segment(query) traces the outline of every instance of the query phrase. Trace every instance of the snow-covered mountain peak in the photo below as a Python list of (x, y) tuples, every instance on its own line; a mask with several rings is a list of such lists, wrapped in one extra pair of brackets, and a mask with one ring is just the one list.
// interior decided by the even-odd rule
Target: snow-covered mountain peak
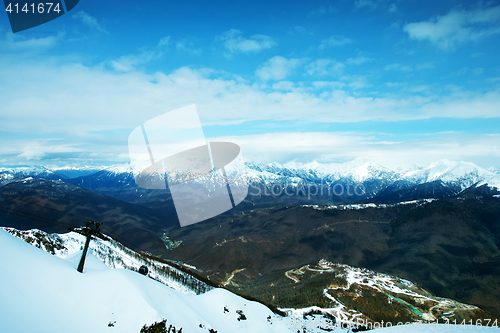
[[(351, 161), (343, 163), (321, 163), (315, 160), (307, 163), (303, 163), (295, 161), (288, 162), (283, 165), (276, 163), (271, 163), (264, 167), (269, 172), (279, 171), (281, 173), (288, 171), (289, 174), (308, 174), (320, 178), (337, 180), (341, 178), (352, 178), (356, 181), (361, 182), (374, 177), (380, 177), (381, 173), (388, 172), (390, 173), (391, 171), (380, 165), (373, 163), (366, 159), (356, 159)], [(253, 169), (252, 165), (248, 166)]]
[(130, 173), (137, 174), (140, 172), (139, 171), (134, 169), (131, 165), (132, 164), (125, 163), (127, 164), (122, 164), (110, 166), (104, 169), (106, 171), (109, 173), (112, 173), (116, 175), (124, 173)]
[[(496, 186), (493, 184), (500, 183), (497, 179), (498, 175), (476, 165), (476, 164), (469, 162), (458, 162), (444, 159), (433, 163), (426, 167), (407, 172), (403, 174), (402, 178), (415, 183), (418, 184), (428, 183), (436, 181), (441, 181), (444, 183), (458, 183), (462, 190), (478, 183), (487, 183), (491, 186)], [(488, 182), (492, 179), (492, 183)]]
[(499, 169), (495, 167), (492, 166), (486, 169), (491, 172), (496, 174), (500, 174), (500, 169)]
[(31, 166), (21, 166), (10, 168), (0, 168), (0, 172), (7, 171), (13, 174), (19, 174), (29, 176), (36, 176), (42, 174), (53, 173), (53, 171), (46, 168), (46, 167), (35, 165)]
[(385, 173), (390, 172), (389, 170), (384, 167), (380, 165), (374, 164), (368, 161), (364, 161), (362, 164), (355, 168), (354, 172), (353, 173), (353, 177), (356, 181), (361, 182), (371, 178), (380, 178)]
[(445, 182), (448, 181), (455, 181), (460, 178), (465, 177), (474, 178), (476, 182), (492, 176), (492, 173), (470, 162), (454, 162), (445, 160), (434, 164), (429, 167), (429, 174), (428, 181), (432, 181), (438, 179), (440, 179)]

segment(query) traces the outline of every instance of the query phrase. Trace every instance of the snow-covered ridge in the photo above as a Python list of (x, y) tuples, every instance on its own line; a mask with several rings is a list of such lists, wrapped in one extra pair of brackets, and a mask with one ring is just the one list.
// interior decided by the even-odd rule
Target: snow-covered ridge
[(21, 166), (8, 168), (6, 167), (0, 167), (0, 179), (2, 175), (8, 174), (14, 177), (19, 178), (32, 176), (33, 177), (41, 178), (60, 179), (74, 178), (77, 177), (87, 175), (94, 173), (106, 168), (101, 166), (88, 166), (76, 167), (72, 166), (58, 167), (50, 167), (35, 165), (31, 166)]
[[(137, 271), (143, 265), (147, 266), (149, 270), (149, 276), (180, 292), (187, 294), (200, 294), (213, 289), (211, 286), (169, 265), (144, 256), (124, 246), (120, 243), (110, 238), (105, 239), (97, 238), (93, 238), (90, 244), (89, 250), (94, 256), (98, 258), (109, 268), (122, 268)], [(74, 256), (82, 251), (85, 241), (85, 237), (79, 233), (73, 232), (62, 234), (47, 234), (46, 232), (36, 229), (23, 231), (5, 227), (0, 228), (34, 246), (63, 259)]]
[(0, 292), (0, 332), (18, 333), (25, 332), (50, 333), (107, 333), (111, 332), (124, 333), (138, 333), (144, 325), (149, 325), (167, 318), (167, 324), (176, 327), (175, 332), (209, 332), (228, 333), (241, 332), (245, 333), (262, 332), (290, 332), (286, 319), (276, 315), (263, 305), (237, 296), (226, 290), (218, 288), (199, 295), (187, 295), (174, 290), (138, 273), (123, 269), (109, 269), (90, 253), (87, 258), (86, 267), (82, 275), (75, 268), (74, 256), (65, 260), (49, 254), (36, 248), (0, 229), (0, 274), (2, 281)]
[(342, 210), (357, 210), (369, 208), (383, 208), (392, 207), (400, 205), (412, 205), (421, 206), (432, 202), (437, 199), (426, 199), (406, 201), (393, 204), (378, 204), (374, 203), (358, 204), (331, 205), (300, 205), (303, 207), (308, 207), (312, 208), (316, 210), (327, 210), (331, 209)]
[(282, 165), (277, 163), (263, 164), (248, 162), (246, 164), (250, 172), (256, 175), (260, 175), (265, 176), (271, 174), (281, 177), (295, 177), (306, 180), (315, 180), (322, 179), (327, 182), (335, 181), (344, 178), (350, 178), (357, 182), (362, 182), (375, 177), (382, 178), (392, 178), (398, 175), (397, 171), (390, 170), (380, 165), (372, 163), (366, 160), (357, 159), (346, 163), (338, 163), (322, 164), (316, 161), (308, 163), (289, 162)]
[(422, 167), (414, 166), (408, 169), (402, 169), (400, 168), (392, 170), (385, 167), (366, 160), (358, 159), (344, 163), (338, 163), (322, 164), (315, 161), (308, 163), (304, 163), (290, 162), (283, 165), (276, 163), (271, 163), (266, 165), (247, 162), (246, 164), (252, 174), (265, 176), (269, 175), (284, 176), (288, 176), (295, 175), (301, 178), (322, 178), (326, 180), (338, 180), (344, 178), (350, 178), (358, 182), (362, 182), (374, 178), (388, 178), (394, 180), (409, 180), (418, 184), (440, 180), (444, 182), (467, 181), (469, 186), (484, 180), (488, 181), (496, 178), (500, 179), (498, 172), (493, 167), (488, 170), (469, 162), (459, 162), (444, 160), (433, 163), (426, 167)]
[(402, 175), (402, 178), (408, 180), (412, 181), (418, 184), (427, 183), (439, 180), (445, 183), (460, 183), (462, 190), (475, 184), (481, 183), (485, 184), (487, 183), (498, 188), (497, 184), (500, 179), (499, 175), (478, 166), (472, 163), (464, 162), (457, 162), (446, 160), (441, 160), (440, 162), (433, 163), (426, 168), (416, 170), (408, 172)]

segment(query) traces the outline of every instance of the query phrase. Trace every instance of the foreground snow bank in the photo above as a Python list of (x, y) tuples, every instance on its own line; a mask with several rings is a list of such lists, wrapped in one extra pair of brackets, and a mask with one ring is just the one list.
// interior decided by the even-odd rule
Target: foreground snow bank
[[(164, 318), (168, 319), (167, 326), (171, 324), (185, 332), (206, 332), (210, 327), (220, 333), (249, 332), (290, 332), (285, 319), (278, 318), (267, 308), (259, 303), (248, 301), (222, 289), (216, 289), (199, 296), (182, 294), (138, 273), (122, 269), (110, 269), (89, 253), (83, 275), (78, 273), (75, 268), (79, 259), (78, 253), (64, 260), (51, 255), (18, 239), (0, 229), (0, 332), (36, 332), (40, 333), (75, 332), (104, 332), (108, 333), (129, 332), (138, 333), (144, 324), (151, 324)], [(241, 319), (241, 312), (247, 319)]]

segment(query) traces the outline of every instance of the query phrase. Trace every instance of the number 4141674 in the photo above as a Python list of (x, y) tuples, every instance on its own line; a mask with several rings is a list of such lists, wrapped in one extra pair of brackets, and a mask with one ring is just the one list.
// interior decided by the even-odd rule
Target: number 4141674
[(23, 12), (26, 13), (30, 13), (30, 12), (34, 14), (37, 13), (41, 14), (46, 13), (50, 13), (51, 11), (55, 12), (60, 13), (61, 10), (58, 2), (54, 7), (54, 3), (39, 3), (36, 5), (33, 3), (29, 5), (25, 2), (24, 5), (20, 10), (19, 7), (20, 7), (18, 3), (13, 4), (11, 3), (10, 2), (6, 8), (6, 11), (10, 13), (14, 12), (17, 13)]
[(482, 326), (487, 327), (493, 327), (498, 328), (497, 318), (493, 321), (490, 319), (486, 319), (480, 320), (482, 319), (478, 319), (474, 322), (471, 318), (471, 320), (467, 321), (465, 319), (460, 322), (455, 319), (452, 322), (448, 319), (446, 319), (446, 325), (448, 325), (452, 324), (456, 326), (458, 325), (462, 327), (465, 327), (469, 325), (472, 327), (472, 326), (476, 326), (476, 328), (481, 328)]

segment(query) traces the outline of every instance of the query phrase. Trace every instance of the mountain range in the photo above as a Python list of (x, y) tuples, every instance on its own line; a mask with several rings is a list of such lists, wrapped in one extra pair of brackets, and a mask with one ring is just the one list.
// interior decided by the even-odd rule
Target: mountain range
[[(246, 169), (243, 177), (249, 185), (249, 194), (244, 202), (228, 213), (262, 207), (271, 207), (301, 204), (342, 204), (358, 202), (395, 203), (397, 202), (431, 198), (437, 199), (455, 196), (461, 193), (471, 193), (475, 195), (497, 195), (500, 188), (500, 173), (495, 167), (488, 170), (471, 163), (442, 160), (423, 167), (417, 167), (392, 169), (364, 160), (358, 159), (347, 163), (321, 164), (317, 162), (305, 163), (290, 162), (282, 165), (277, 163), (264, 164), (245, 162)], [(28, 177), (54, 179), (60, 179), (67, 183), (71, 183), (92, 191), (135, 204), (143, 205), (161, 212), (172, 212), (173, 204), (169, 191), (149, 190), (137, 187), (134, 180), (139, 171), (131, 169), (128, 164), (104, 168), (86, 167), (80, 169), (32, 167), (0, 168), (0, 186), (5, 185), (15, 180)], [(231, 170), (227, 174), (231, 178)]]

